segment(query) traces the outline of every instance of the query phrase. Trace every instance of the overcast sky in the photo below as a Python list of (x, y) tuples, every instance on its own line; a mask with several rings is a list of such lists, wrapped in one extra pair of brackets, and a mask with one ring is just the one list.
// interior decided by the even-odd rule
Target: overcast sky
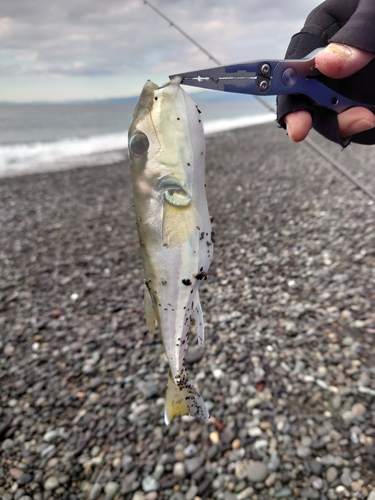
[[(209, 67), (214, 64), (202, 53), (141, 0), (0, 0), (0, 100), (18, 101), (84, 99), (138, 95), (145, 81), (150, 79), (159, 84), (166, 82), (169, 74)], [(307, 15), (322, 0), (163, 0), (149, 0), (162, 12), (223, 63), (232, 63), (261, 58), (282, 58), (291, 36), (301, 28)]]

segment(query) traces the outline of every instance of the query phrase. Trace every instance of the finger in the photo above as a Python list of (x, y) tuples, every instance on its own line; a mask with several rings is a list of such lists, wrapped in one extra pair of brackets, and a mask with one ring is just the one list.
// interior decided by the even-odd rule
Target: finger
[(343, 138), (345, 138), (373, 128), (375, 127), (375, 117), (373, 113), (366, 108), (359, 107), (355, 107), (349, 109), (342, 113), (338, 115), (338, 120), (340, 135)]
[(360, 49), (343, 44), (335, 43), (331, 43), (323, 50), (318, 53), (315, 59), (316, 67), (325, 75), (331, 78), (344, 78), (355, 73), (364, 67), (373, 59), (375, 55), (369, 52), (364, 51)]
[(290, 138), (294, 142), (300, 142), (306, 138), (312, 126), (312, 119), (310, 113), (302, 110), (287, 115), (284, 120), (287, 128), (287, 132)]

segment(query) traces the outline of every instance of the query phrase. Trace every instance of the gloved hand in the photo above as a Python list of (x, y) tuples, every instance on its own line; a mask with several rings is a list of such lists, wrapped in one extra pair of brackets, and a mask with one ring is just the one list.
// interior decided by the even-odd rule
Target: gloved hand
[[(319, 78), (327, 85), (343, 95), (360, 102), (374, 104), (375, 100), (375, 24), (375, 2), (371, 0), (328, 0), (319, 6), (309, 15), (302, 31), (293, 37), (287, 51), (286, 58), (302, 58), (317, 48), (326, 46), (330, 42), (334, 42), (316, 55), (316, 65), (324, 76)], [(278, 123), (287, 130), (292, 140), (299, 141), (304, 139), (312, 126), (325, 137), (346, 147), (351, 141), (365, 144), (375, 144), (375, 116), (366, 108), (352, 108), (338, 115), (334, 112), (313, 103), (306, 96), (278, 96)]]

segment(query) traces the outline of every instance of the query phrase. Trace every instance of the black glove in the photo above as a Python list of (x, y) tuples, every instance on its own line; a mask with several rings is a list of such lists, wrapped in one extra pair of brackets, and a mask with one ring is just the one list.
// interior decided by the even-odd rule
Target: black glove
[[(291, 39), (286, 55), (286, 59), (301, 59), (317, 48), (324, 47), (333, 42), (341, 43), (359, 48), (363, 50), (375, 53), (375, 0), (327, 0), (310, 13), (302, 30)], [(277, 97), (277, 121), (281, 127), (286, 128), (284, 118), (287, 114), (301, 110), (307, 110), (312, 116), (313, 128), (326, 138), (340, 144), (345, 148), (350, 142), (351, 138), (343, 139), (339, 138), (339, 132), (337, 116), (335, 112), (315, 104), (308, 97), (300, 95), (286, 95)], [(322, 75), (319, 79), (326, 85), (342, 95), (362, 103), (375, 104), (375, 58), (367, 66), (351, 76), (341, 79), (332, 79)], [(353, 142), (364, 144), (375, 144), (375, 128), (352, 136)]]

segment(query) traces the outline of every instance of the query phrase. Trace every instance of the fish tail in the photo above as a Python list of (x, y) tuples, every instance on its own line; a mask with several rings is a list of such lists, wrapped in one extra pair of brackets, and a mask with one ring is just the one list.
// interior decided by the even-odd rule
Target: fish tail
[(182, 416), (184, 415), (197, 416), (207, 421), (209, 420), (209, 415), (202, 397), (189, 379), (185, 373), (183, 377), (183, 381), (177, 384), (171, 372), (170, 371), (167, 386), (165, 411), (164, 415), (167, 426), (175, 416)]

